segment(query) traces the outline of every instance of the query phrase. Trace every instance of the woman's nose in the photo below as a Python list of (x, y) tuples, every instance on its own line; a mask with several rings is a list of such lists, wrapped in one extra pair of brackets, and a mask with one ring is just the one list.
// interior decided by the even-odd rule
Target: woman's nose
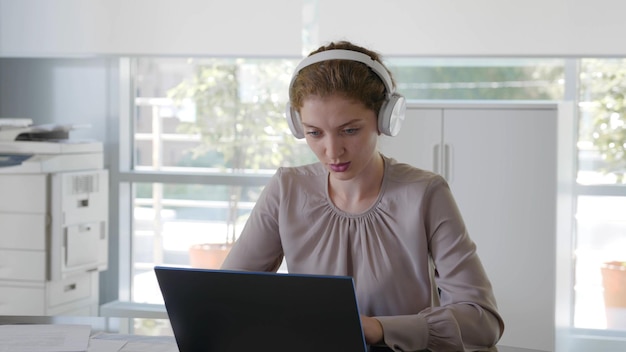
[(328, 137), (326, 141), (326, 155), (331, 159), (335, 159), (339, 157), (343, 154), (345, 150), (341, 141), (340, 138), (336, 137), (332, 136), (334, 137)]

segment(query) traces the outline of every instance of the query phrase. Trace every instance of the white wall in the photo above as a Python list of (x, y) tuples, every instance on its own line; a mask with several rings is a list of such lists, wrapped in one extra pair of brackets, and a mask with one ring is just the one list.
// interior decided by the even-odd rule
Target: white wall
[(626, 55), (626, 46), (621, 45), (626, 28), (626, 23), (623, 19), (626, 11), (626, 2), (619, 0), (525, 0), (474, 0), (470, 1), (448, 0), (389, 0), (385, 1), (365, 0), (338, 1), (334, 0), (318, 0), (319, 31), (318, 40), (322, 42), (339, 38), (345, 38), (373, 48), (386, 55), (451, 56), (543, 56)]
[(301, 50), (302, 5), (299, 1), (287, 0), (266, 0), (260, 1), (238, 0), (218, 1), (200, 0), (28, 0), (0, 0), (0, 57), (64, 57), (68, 56), (173, 54), (196, 55), (228, 55), (297, 56)]
[[(224, 55), (299, 56), (304, 47), (314, 47), (332, 40), (347, 39), (372, 48), (386, 55), (441, 56), (626, 56), (626, 46), (621, 44), (626, 25), (622, 15), (626, 12), (626, 2), (619, 0), (475, 0), (471, 1), (441, 0), (270, 0), (257, 1), (245, 0), (212, 1), (206, 0), (18, 0), (0, 0), (0, 57), (15, 57), (172, 54), (199, 55)], [(307, 26), (307, 33), (303, 33), (303, 25)]]
[(32, 118), (36, 124), (56, 123), (61, 124), (84, 124), (92, 127), (70, 131), (70, 137), (77, 139), (93, 139), (101, 141), (107, 141), (107, 120), (117, 115), (118, 111), (112, 111), (115, 107), (111, 91), (118, 87), (111, 87), (110, 80), (117, 70), (117, 60), (104, 58), (78, 59), (0, 59), (0, 117), (21, 117)]

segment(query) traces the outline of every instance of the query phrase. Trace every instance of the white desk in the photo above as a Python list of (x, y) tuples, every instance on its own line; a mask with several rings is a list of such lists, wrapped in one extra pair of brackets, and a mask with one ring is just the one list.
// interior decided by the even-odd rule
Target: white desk
[[(92, 329), (92, 335), (100, 333), (105, 333), (127, 335), (145, 335), (158, 336), (162, 339), (164, 337), (171, 337), (170, 343), (176, 345), (168, 319), (132, 318), (100, 317), (81, 317), (59, 316), (0, 316), (0, 325), (13, 324), (70, 324), (89, 325)], [(499, 346), (497, 348), (497, 352), (548, 352), (544, 351), (507, 346)]]

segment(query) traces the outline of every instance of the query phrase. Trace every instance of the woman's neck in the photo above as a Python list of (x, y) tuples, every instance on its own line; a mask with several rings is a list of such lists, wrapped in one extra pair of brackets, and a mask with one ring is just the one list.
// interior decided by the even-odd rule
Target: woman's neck
[(329, 194), (331, 199), (335, 206), (344, 211), (350, 213), (360, 213), (370, 208), (377, 199), (381, 188), (384, 172), (384, 162), (382, 156), (377, 153), (367, 168), (362, 171), (358, 177), (348, 180), (340, 180), (330, 177), (329, 182)]

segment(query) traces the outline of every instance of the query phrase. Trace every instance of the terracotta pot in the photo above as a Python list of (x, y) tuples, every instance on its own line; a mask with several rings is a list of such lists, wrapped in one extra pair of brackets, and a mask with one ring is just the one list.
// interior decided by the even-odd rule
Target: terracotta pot
[(231, 244), (211, 244), (205, 243), (203, 244), (197, 244), (190, 247), (189, 252), (190, 266), (194, 268), (219, 269), (229, 252), (232, 246)]
[(604, 263), (601, 268), (607, 321), (607, 328), (622, 329), (626, 329), (626, 265), (622, 262), (615, 261)]
[(623, 262), (607, 262), (601, 267), (603, 280), (605, 304), (606, 306), (626, 308), (626, 267)]

